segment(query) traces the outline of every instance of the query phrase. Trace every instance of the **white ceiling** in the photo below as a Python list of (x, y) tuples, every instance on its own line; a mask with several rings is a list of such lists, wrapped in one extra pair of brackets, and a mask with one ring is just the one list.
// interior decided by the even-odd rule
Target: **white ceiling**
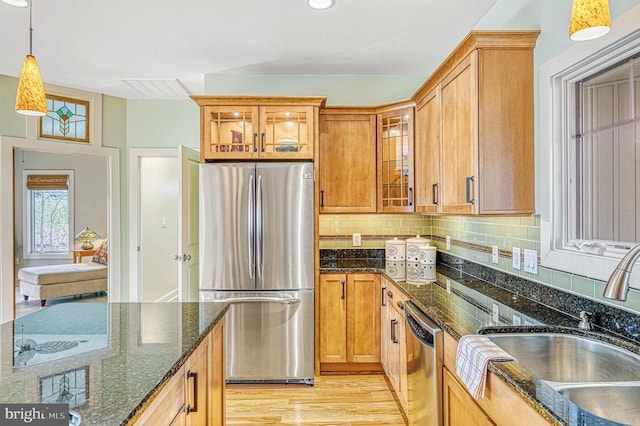
[[(33, 0), (33, 52), (37, 59), (45, 82), (83, 89), (131, 99), (144, 97), (130, 84), (124, 84), (123, 79), (177, 79), (193, 94), (204, 93), (204, 74), (342, 74), (429, 75), (497, 1), (495, 0), (338, 0), (332, 9), (317, 12), (308, 7), (305, 0), (111, 0)], [(24, 57), (28, 52), (28, 9), (0, 4), (0, 74), (18, 76)]]

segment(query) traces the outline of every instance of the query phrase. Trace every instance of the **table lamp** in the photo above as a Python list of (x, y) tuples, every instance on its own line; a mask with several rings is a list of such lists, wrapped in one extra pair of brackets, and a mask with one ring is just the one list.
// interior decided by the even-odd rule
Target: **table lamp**
[(100, 236), (94, 231), (88, 227), (87, 227), (75, 236), (76, 241), (81, 241), (84, 243), (80, 246), (84, 250), (90, 250), (94, 248), (92, 242), (100, 238)]

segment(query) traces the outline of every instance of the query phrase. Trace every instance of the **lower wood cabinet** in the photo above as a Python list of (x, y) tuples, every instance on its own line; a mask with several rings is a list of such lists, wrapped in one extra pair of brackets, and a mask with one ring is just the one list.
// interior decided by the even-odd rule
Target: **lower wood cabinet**
[(444, 332), (444, 403), (444, 426), (473, 425), (488, 425), (509, 426), (515, 424), (520, 424), (530, 426), (546, 426), (551, 424), (531, 406), (512, 388), (505, 382), (490, 372), (488, 373), (484, 397), (474, 399), (458, 379), (455, 373), (455, 365), (457, 346), (457, 341), (450, 335)]
[(407, 338), (405, 328), (405, 318), (402, 305), (407, 299), (390, 281), (382, 276), (381, 281), (381, 351), (381, 363), (385, 373), (403, 409), (407, 412), (408, 391), (407, 386)]
[[(466, 390), (452, 375), (445, 367), (443, 377), (444, 381), (443, 385), (444, 417), (444, 422), (445, 426), (454, 426), (458, 425), (471, 426), (488, 426), (494, 424), (478, 406), (473, 398)], [(518, 422), (514, 419), (514, 424)]]
[(151, 401), (149, 405), (142, 413), (135, 423), (136, 426), (140, 425), (157, 426), (163, 425), (206, 426), (221, 426), (225, 425), (224, 406), (224, 394), (225, 388), (223, 350), (223, 335), (224, 319), (221, 319), (211, 332), (206, 336), (178, 371)]
[(319, 332), (320, 336), (319, 355), (321, 372), (359, 371), (380, 371), (380, 278), (379, 274), (321, 274), (319, 288)]

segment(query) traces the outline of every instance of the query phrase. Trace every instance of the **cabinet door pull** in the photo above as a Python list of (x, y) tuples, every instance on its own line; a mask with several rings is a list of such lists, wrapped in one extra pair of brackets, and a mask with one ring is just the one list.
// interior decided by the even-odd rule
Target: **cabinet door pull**
[(397, 319), (393, 319), (392, 321), (391, 319), (391, 339), (393, 343), (398, 343), (399, 341), (397, 335), (397, 329), (398, 321)]
[(382, 288), (381, 297), (381, 306), (387, 306), (387, 304), (385, 299), (385, 295), (386, 287), (384, 287)]
[(342, 290), (341, 299), (345, 299), (345, 282), (346, 281), (342, 280), (341, 281)]
[[(439, 185), (438, 183), (434, 183), (432, 186), (432, 202), (434, 205), (438, 205), (439, 203)], [(436, 196), (437, 194), (437, 198)]]
[(261, 152), (265, 152), (265, 133), (261, 133)]
[(392, 291), (388, 290), (387, 291), (387, 296), (391, 299), (393, 299), (393, 295)]
[(471, 186), (474, 181), (474, 176), (470, 176), (466, 178), (466, 202), (471, 204), (473, 205), (474, 204), (474, 200), (471, 196)]
[(197, 397), (198, 382), (197, 384), (198, 378), (198, 373), (196, 372), (192, 372), (190, 369), (187, 373), (187, 379), (192, 378), (193, 378), (193, 405), (192, 407), (189, 403), (187, 406), (187, 414), (191, 413), (192, 412), (197, 412), (198, 396)]
[(324, 194), (325, 190), (323, 189), (320, 190), (321, 200), (320, 207), (324, 207)]
[(412, 187), (409, 187), (408, 190), (408, 202), (409, 206), (412, 206), (413, 204), (413, 191)]
[(257, 133), (253, 133), (253, 152), (257, 152)]

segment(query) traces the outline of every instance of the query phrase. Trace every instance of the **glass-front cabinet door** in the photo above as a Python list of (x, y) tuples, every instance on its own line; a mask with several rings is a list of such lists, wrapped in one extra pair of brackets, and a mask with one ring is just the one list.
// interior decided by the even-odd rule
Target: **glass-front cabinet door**
[(413, 193), (413, 108), (404, 108), (378, 114), (378, 211), (385, 212), (414, 212)]
[(260, 126), (259, 145), (260, 157), (267, 158), (313, 159), (314, 125), (314, 108), (298, 106), (262, 106), (260, 110)]
[(204, 110), (204, 121), (208, 125), (203, 134), (203, 149), (204, 157), (208, 159), (218, 159), (227, 158), (248, 159), (259, 158), (259, 137), (258, 130), (259, 108), (255, 106), (233, 106), (229, 107), (219, 106), (206, 106)]
[(313, 160), (319, 110), (325, 105), (326, 97), (299, 97), (277, 96), (272, 97), (246, 96), (217, 96), (195, 95), (190, 97), (200, 106), (201, 138), (201, 161), (232, 160), (255, 160), (262, 159), (287, 160)]

